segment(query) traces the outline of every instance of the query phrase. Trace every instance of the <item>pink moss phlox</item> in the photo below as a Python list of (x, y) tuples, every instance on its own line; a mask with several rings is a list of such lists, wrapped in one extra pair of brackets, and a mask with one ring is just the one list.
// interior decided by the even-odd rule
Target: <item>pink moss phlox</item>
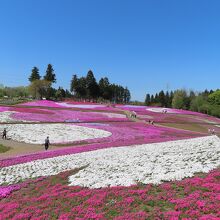
[[(37, 153), (26, 155), (5, 159), (0, 160), (0, 167), (3, 167), (23, 163), (39, 159), (49, 158), (63, 155), (72, 154), (113, 147), (117, 147), (133, 145), (149, 143), (161, 142), (175, 140), (185, 139), (194, 137), (203, 136), (200, 134), (184, 131), (179, 131), (174, 129), (154, 126), (150, 125), (146, 125), (142, 123), (134, 123), (126, 122), (124, 123), (114, 123), (107, 126), (100, 124), (98, 128), (111, 132), (113, 134), (110, 136), (105, 138), (91, 139), (86, 140), (89, 144), (76, 147), (66, 147), (55, 150), (48, 151), (46, 152), (44, 151)], [(93, 127), (97, 128), (96, 125), (86, 124), (80, 124), (83, 126)], [(77, 142), (74, 143), (76, 146)]]
[(9, 109), (9, 107), (0, 106), (0, 112), (8, 111)]
[(24, 103), (18, 105), (21, 106), (36, 106), (51, 107), (57, 108), (61, 108), (63, 107), (57, 104), (55, 103), (57, 102), (46, 100), (37, 100), (39, 101), (35, 101)]
[[(213, 220), (219, 220), (220, 216), (220, 201), (216, 199), (220, 192), (217, 187), (212, 188), (213, 184), (220, 185), (219, 179), (220, 175), (220, 170), (216, 169), (200, 177), (187, 178), (181, 181), (167, 182), (157, 186), (149, 185), (135, 185), (128, 187), (110, 187), (98, 189), (92, 189), (75, 186), (69, 186), (54, 182), (55, 177), (47, 177), (41, 181), (37, 181), (31, 186), (29, 190), (35, 193), (28, 195), (29, 191), (25, 189), (10, 195), (0, 201), (0, 219), (10, 219), (23, 217), (25, 219), (47, 219), (54, 218), (63, 220), (68, 219), (116, 219), (120, 220), (137, 219), (176, 219), (194, 220), (192, 219)], [(64, 178), (64, 174), (58, 174), (60, 180)], [(183, 190), (188, 187), (188, 192)], [(70, 174), (66, 172), (67, 177)], [(205, 188), (203, 184), (207, 184)]]
[(12, 192), (16, 190), (18, 190), (23, 186), (20, 184), (15, 184), (17, 185), (4, 186), (0, 186), (0, 199), (6, 197)]

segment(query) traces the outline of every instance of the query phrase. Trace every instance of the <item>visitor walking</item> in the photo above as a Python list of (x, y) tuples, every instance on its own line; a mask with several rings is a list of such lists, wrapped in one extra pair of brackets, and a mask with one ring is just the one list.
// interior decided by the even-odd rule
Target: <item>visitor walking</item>
[(50, 143), (49, 138), (48, 136), (45, 140), (45, 150), (48, 150)]
[(215, 135), (215, 129), (213, 127), (212, 131), (212, 135)]
[(132, 111), (132, 114), (133, 118), (136, 118), (137, 116), (136, 112), (134, 111)]
[(3, 137), (1, 138), (6, 140), (7, 136), (7, 132), (6, 128), (4, 128), (2, 136)]

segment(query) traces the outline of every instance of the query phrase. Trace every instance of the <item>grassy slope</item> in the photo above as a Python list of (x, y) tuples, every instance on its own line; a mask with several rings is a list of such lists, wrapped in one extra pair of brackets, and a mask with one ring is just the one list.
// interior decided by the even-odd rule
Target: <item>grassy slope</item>
[(3, 153), (9, 150), (10, 148), (5, 146), (1, 144), (0, 145), (0, 153)]

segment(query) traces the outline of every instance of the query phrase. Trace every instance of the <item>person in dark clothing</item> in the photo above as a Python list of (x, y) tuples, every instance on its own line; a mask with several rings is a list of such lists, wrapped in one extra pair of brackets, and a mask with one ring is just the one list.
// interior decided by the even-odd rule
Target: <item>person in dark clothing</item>
[(45, 150), (48, 150), (50, 143), (49, 138), (48, 136), (45, 140)]
[(7, 133), (6, 128), (4, 128), (2, 136), (2, 139), (6, 139), (7, 137)]

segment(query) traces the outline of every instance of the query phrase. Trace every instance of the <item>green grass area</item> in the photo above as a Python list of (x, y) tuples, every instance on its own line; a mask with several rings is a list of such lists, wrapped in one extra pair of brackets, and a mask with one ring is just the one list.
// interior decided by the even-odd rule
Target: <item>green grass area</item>
[(0, 99), (0, 105), (14, 105), (23, 103), (28, 101), (31, 99), (22, 99), (16, 98), (10, 99), (11, 98), (7, 99)]
[(207, 128), (199, 124), (189, 123), (164, 123), (161, 125), (165, 126), (175, 128), (187, 130), (192, 131), (201, 132), (205, 132), (205, 133), (207, 132)]
[(10, 147), (7, 147), (1, 144), (0, 145), (0, 153), (3, 153), (8, 151), (9, 149), (10, 151)]

